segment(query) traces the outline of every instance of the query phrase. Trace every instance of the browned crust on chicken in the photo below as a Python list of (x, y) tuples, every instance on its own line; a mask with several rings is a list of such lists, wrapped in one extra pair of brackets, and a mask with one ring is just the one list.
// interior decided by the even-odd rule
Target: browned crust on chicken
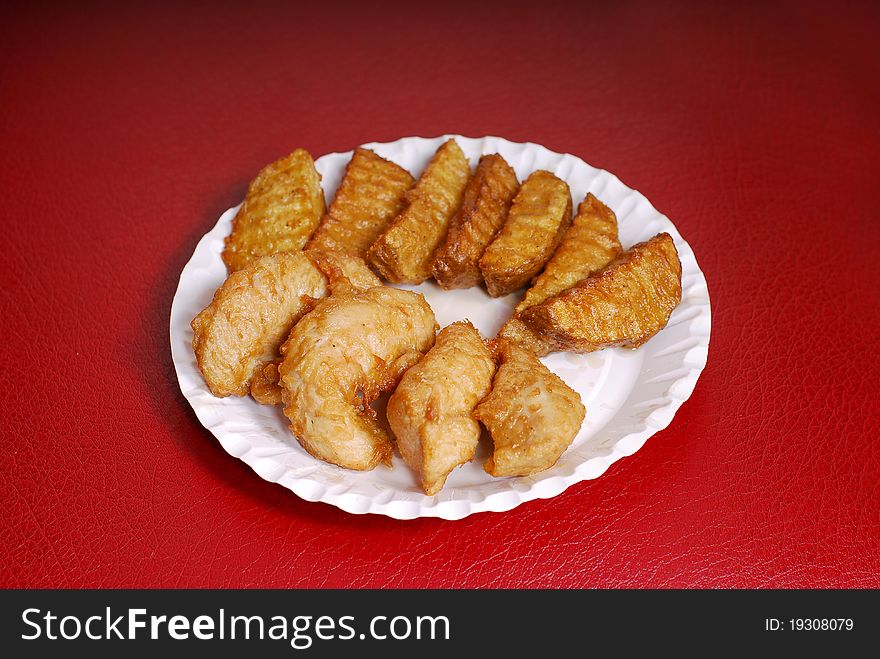
[(193, 348), (199, 368), (211, 392), (217, 396), (246, 395), (249, 382), (256, 372), (277, 356), (279, 347), (295, 322), (311, 309), (314, 299), (327, 294), (326, 277), (302, 252), (294, 252), (262, 257), (230, 275), (216, 291), (211, 303), (192, 320)]
[(550, 260), (516, 307), (513, 316), (499, 331), (498, 336), (510, 339), (541, 356), (553, 351), (553, 343), (532, 330), (517, 317), (524, 310), (560, 293), (604, 267), (620, 254), (622, 248), (618, 238), (617, 220), (612, 210), (589, 192), (578, 208), (578, 212)]
[(270, 164), (261, 170), (249, 186), (245, 200), (233, 220), (231, 233), (225, 240), (222, 258), (230, 272), (240, 269), (256, 258), (277, 253), (301, 250), (317, 226), (324, 212), (325, 204), (320, 178), (310, 154), (303, 149), (297, 149), (288, 156)]
[(662, 232), (648, 241), (633, 246), (598, 273), (582, 281), (566, 291), (524, 311), (520, 317), (530, 328), (554, 343), (556, 349), (577, 352), (589, 352), (615, 346), (638, 348), (666, 326), (672, 312), (681, 300), (681, 265), (672, 237)]
[(405, 169), (367, 149), (358, 148), (354, 152), (332, 202), (307, 247), (338, 251), (364, 258), (369, 248), (405, 206), (406, 193), (414, 183), (414, 179)]
[(470, 172), (469, 162), (456, 142), (450, 139), (439, 148), (414, 187), (407, 192), (407, 207), (394, 219), (386, 230), (368, 250), (367, 261), (385, 279), (393, 283), (419, 284), (430, 276), (433, 253), (445, 235), (450, 221), (460, 205)]
[(485, 250), (503, 224), (508, 212), (511, 202), (519, 187), (515, 172), (499, 154), (483, 155), (465, 190), (461, 207), (451, 221), (447, 235), (435, 254), (431, 272), (440, 286), (445, 289), (465, 288), (478, 285), (483, 281), (479, 266), (479, 261)]
[(513, 201), (506, 220), (500, 232), (488, 247), (480, 260), (480, 268), (489, 293), (493, 297), (502, 296), (524, 286), (538, 274), (551, 257), (571, 222), (572, 203), (568, 184), (549, 172), (539, 169), (526, 179)]
[(266, 405), (278, 405), (282, 404), (282, 390), (279, 384), (279, 378), (278, 367), (282, 360), (279, 358), (268, 363), (264, 366), (256, 371), (250, 382), (250, 391), (251, 395), (258, 403)]

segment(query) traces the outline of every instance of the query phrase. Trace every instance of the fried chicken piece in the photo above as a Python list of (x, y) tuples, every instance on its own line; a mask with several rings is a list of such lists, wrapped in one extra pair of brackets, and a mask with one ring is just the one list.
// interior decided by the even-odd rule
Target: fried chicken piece
[(367, 149), (357, 148), (349, 162), (333, 201), (306, 248), (319, 248), (338, 251), (365, 258), (368, 249), (404, 207), (406, 191), (414, 185), (414, 179), (405, 169)]
[(560, 293), (604, 267), (620, 254), (622, 248), (618, 238), (617, 220), (612, 210), (589, 192), (578, 208), (578, 212), (550, 260), (515, 309), (513, 317), (507, 321), (498, 333), (499, 337), (507, 338), (533, 351), (538, 356), (544, 356), (553, 350), (553, 343), (532, 330), (518, 318), (524, 310)]
[(394, 219), (386, 230), (368, 250), (367, 261), (383, 277), (391, 283), (419, 284), (430, 276), (433, 253), (445, 235), (450, 221), (460, 205), (470, 172), (469, 162), (455, 141), (451, 138), (439, 148), (414, 187), (407, 192), (407, 207)]
[(479, 259), (504, 222), (512, 200), (518, 189), (519, 185), (515, 172), (500, 154), (483, 155), (465, 190), (461, 206), (451, 221), (447, 235), (435, 254), (431, 270), (436, 281), (444, 289), (466, 288), (480, 284), (483, 278), (479, 268)]
[(277, 254), (260, 258), (230, 275), (215, 293), (212, 302), (192, 320), (194, 351), (199, 368), (210, 390), (215, 396), (244, 395), (248, 393), (248, 383), (256, 372), (277, 356), (279, 347), (296, 321), (311, 309), (315, 299), (327, 295), (327, 279), (308, 257), (301, 252)]
[[(363, 260), (358, 257), (334, 251), (311, 249), (304, 252), (308, 257), (327, 278), (327, 289), (330, 294), (350, 290), (363, 290), (382, 285), (381, 280), (368, 268)], [(282, 360), (277, 358), (256, 371), (250, 382), (250, 394), (260, 404), (277, 405), (282, 404), (282, 390), (279, 383), (278, 367)], [(305, 315), (317, 302), (316, 298), (299, 316)], [(294, 323), (300, 318), (296, 317)]]
[(681, 301), (681, 266), (673, 240), (669, 234), (663, 233), (632, 247), (599, 272), (564, 292), (524, 311), (520, 317), (530, 328), (551, 341), (556, 349), (584, 353), (615, 346), (638, 348), (665, 327), (673, 310)]
[(460, 321), (447, 326), (437, 336), (435, 345), (422, 359), (406, 372), (388, 402), (387, 417), (403, 459), (418, 474), (425, 493), (430, 496), (439, 492), (452, 469), (473, 459), (481, 433), (479, 423), (472, 418), (473, 408), (490, 390), (495, 367), (491, 354), (478, 332), (469, 321)]
[(571, 222), (572, 202), (568, 185), (550, 172), (538, 170), (528, 177), (513, 200), (507, 219), (497, 237), (491, 242), (480, 260), (480, 266), (489, 294), (494, 297), (503, 296), (525, 285), (539, 272), (551, 257)]
[(380, 286), (362, 292), (352, 291), (336, 293), (318, 303), (315, 309), (295, 325), (282, 349), (283, 360), (279, 368), (285, 414), (289, 420), (291, 429), (305, 450), (315, 457), (346, 468), (360, 470), (371, 470), (380, 462), (390, 464), (392, 445), (389, 437), (379, 424), (370, 405), (381, 393), (394, 388), (405, 371), (417, 361), (433, 344), (436, 325), (432, 310), (420, 293)]
[(303, 149), (297, 149), (290, 155), (266, 166), (250, 184), (245, 200), (233, 220), (231, 233), (225, 240), (222, 258), (230, 272), (240, 269), (256, 258), (277, 253), (301, 250), (317, 226), (325, 209), (324, 195), (320, 183), (320, 176), (309, 153)]
[(497, 477), (510, 476), (527, 476), (544, 470), (554, 465), (569, 446), (580, 429), (586, 412), (579, 395), (560, 378), (543, 365), (534, 354), (510, 341), (500, 339), (493, 342), (493, 352), (499, 364), (493, 381), (491, 393), (476, 407), (474, 414), (488, 429), (494, 444), (493, 454), (484, 465), (485, 472)]
[(215, 293), (212, 302), (192, 320), (194, 350), (199, 368), (210, 390), (216, 396), (245, 395), (252, 380), (257, 376), (255, 399), (261, 402), (279, 397), (270, 391), (271, 381), (263, 375), (263, 367), (278, 356), (279, 346), (287, 337), (293, 325), (330, 291), (352, 286), (362, 289), (382, 284), (361, 259), (342, 254), (321, 252), (312, 253), (292, 252), (262, 257), (230, 275)]

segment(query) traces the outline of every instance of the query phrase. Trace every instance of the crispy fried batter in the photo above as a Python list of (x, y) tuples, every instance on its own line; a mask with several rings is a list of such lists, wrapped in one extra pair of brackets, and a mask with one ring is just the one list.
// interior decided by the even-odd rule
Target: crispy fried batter
[(392, 444), (387, 434), (380, 426), (370, 405), (381, 393), (395, 387), (403, 373), (433, 345), (436, 326), (433, 312), (421, 294), (382, 286), (361, 292), (352, 291), (335, 293), (321, 302), (294, 327), (282, 349), (283, 361), (279, 369), (286, 415), (290, 421), (291, 429), (304, 448), (315, 457), (346, 468), (361, 470), (373, 469), (379, 462), (390, 463)]
[(622, 248), (618, 239), (617, 221), (614, 212), (589, 192), (578, 208), (578, 212), (550, 260), (515, 309), (513, 317), (499, 330), (498, 336), (510, 339), (542, 356), (552, 351), (553, 343), (533, 331), (517, 317), (526, 309), (562, 292), (605, 266), (620, 254)]
[(394, 283), (418, 284), (430, 277), (432, 255), (446, 233), (450, 220), (460, 205), (470, 172), (469, 162), (455, 141), (450, 139), (439, 148), (414, 187), (407, 192), (407, 207), (394, 219), (386, 230), (368, 250), (367, 261), (387, 280)]
[(518, 189), (519, 185), (515, 172), (500, 154), (483, 155), (465, 190), (461, 206), (451, 221), (447, 235), (435, 254), (431, 273), (443, 289), (465, 288), (478, 285), (483, 281), (479, 266), (479, 259), (504, 222), (512, 200)]
[(525, 285), (539, 272), (551, 257), (571, 221), (572, 203), (568, 185), (550, 172), (539, 170), (529, 176), (514, 199), (506, 220), (499, 234), (490, 244), (480, 260), (480, 266), (489, 294), (494, 297), (503, 296)]
[(494, 476), (527, 476), (544, 470), (554, 465), (571, 443), (581, 427), (586, 411), (577, 393), (539, 361), (534, 354), (507, 340), (501, 339), (494, 342), (494, 353), (499, 363), (490, 394), (476, 407), (474, 414), (488, 429), (494, 444), (493, 454), (484, 465), (485, 471)]
[(406, 191), (414, 185), (414, 179), (405, 169), (367, 149), (359, 148), (354, 151), (333, 201), (306, 248), (319, 248), (343, 252), (364, 258), (369, 248), (404, 207)]
[(637, 348), (665, 327), (672, 312), (681, 300), (681, 266), (673, 240), (669, 234), (661, 233), (646, 242), (635, 245), (599, 272), (564, 292), (524, 311), (520, 317), (530, 328), (550, 340), (557, 349), (579, 352), (590, 352), (612, 346)]
[(243, 204), (233, 220), (231, 234), (226, 238), (222, 258), (230, 272), (240, 269), (256, 258), (282, 252), (301, 250), (317, 226), (324, 211), (325, 203), (319, 175), (310, 154), (302, 149), (297, 149), (290, 155), (266, 166), (250, 184)]
[(231, 274), (216, 292), (210, 305), (193, 319), (193, 347), (199, 368), (211, 392), (217, 396), (246, 395), (248, 384), (255, 372), (277, 356), (279, 347), (296, 321), (310, 309), (314, 299), (327, 294), (327, 279), (302, 252), (266, 256)]
[(491, 353), (471, 323), (463, 321), (454, 323), (440, 331), (433, 348), (416, 364), (405, 373), (387, 406), (388, 422), (397, 439), (397, 445), (404, 460), (419, 475), (425, 494), (433, 495), (440, 491), (451, 471), (456, 467), (472, 460), (481, 434), (480, 426), (472, 417), (473, 408), (489, 392), (495, 368)]

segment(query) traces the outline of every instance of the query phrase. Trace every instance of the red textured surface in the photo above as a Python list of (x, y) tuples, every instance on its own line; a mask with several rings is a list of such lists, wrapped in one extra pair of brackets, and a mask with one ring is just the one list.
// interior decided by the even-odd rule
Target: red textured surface
[[(413, 586), (680, 586), (721, 587), (880, 586), (880, 418), (878, 156), (880, 152), (880, 19), (877, 4), (679, 6), (673, 11), (636, 3), (586, 9), (546, 2), (488, 7), (476, 2), (429, 11), (415, 1), (380, 12), (372, 2), (349, 8), (319, 2), (281, 9), (252, 2), (238, 5), (154, 3), (116, 8), (85, 4), (0, 10), (0, 178), (3, 192), (2, 327), (2, 452), (0, 456), (0, 586)], [(301, 145), (317, 155), (370, 141), (448, 132), (498, 135), (572, 153), (615, 173), (670, 217), (693, 247), (709, 282), (714, 317), (709, 363), (692, 397), (669, 427), (595, 481), (581, 483), (553, 500), (530, 502), (506, 514), (478, 514), (460, 522), (359, 517), (299, 499), (226, 454), (200, 426), (177, 388), (168, 345), (168, 316), (177, 278), (200, 236), (243, 195), (246, 183), (261, 165)]]

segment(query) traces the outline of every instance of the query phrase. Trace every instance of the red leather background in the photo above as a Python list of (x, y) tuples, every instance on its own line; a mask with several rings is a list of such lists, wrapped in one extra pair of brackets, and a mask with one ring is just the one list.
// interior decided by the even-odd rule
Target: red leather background
[[(880, 13), (876, 4), (692, 3), (663, 9), (649, 2), (590, 7), (546, 1), (525, 4), (409, 3), (392, 5), (315, 3), (124, 3), (126, 8), (83, 3), (0, 9), (0, 182), (2, 186), (2, 454), (0, 458), (0, 585), (44, 587), (204, 586), (385, 587), (731, 587), (880, 587), (880, 274), (880, 165)], [(317, 156), (368, 141), (448, 132), (536, 141), (614, 172), (671, 218), (694, 249), (707, 276), (714, 310), (709, 366), (671, 426), (598, 479), (503, 514), (480, 514), (459, 522), (358, 517), (298, 499), (226, 454), (199, 424), (178, 389), (169, 351), (168, 317), (176, 281), (198, 238), (243, 197), (246, 183), (263, 164), (301, 145)]]

